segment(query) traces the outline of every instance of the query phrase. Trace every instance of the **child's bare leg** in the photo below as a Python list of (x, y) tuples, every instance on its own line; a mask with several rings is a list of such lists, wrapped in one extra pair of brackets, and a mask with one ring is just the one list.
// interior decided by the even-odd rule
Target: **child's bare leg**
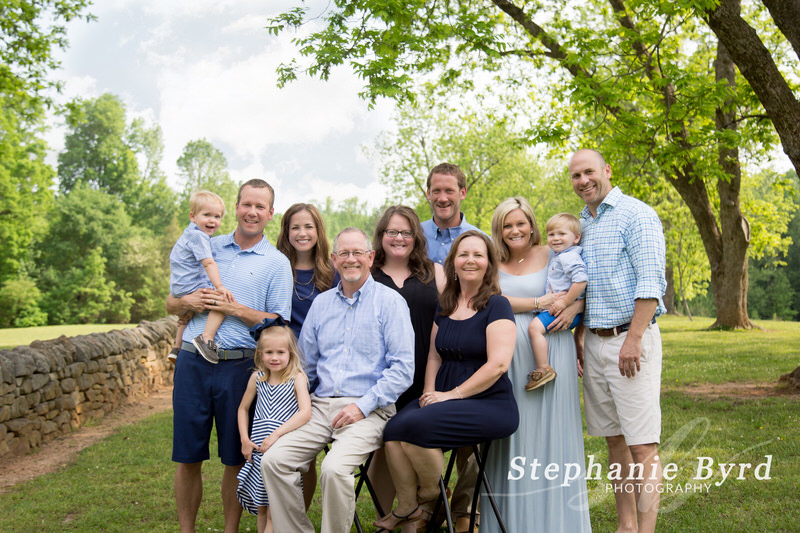
[(224, 313), (217, 311), (211, 311), (208, 316), (203, 333), (203, 339), (207, 342), (213, 340), (219, 327), (224, 320), (226, 316)]
[(538, 318), (534, 318), (531, 322), (528, 329), (535, 360), (536, 370), (541, 371), (549, 367), (548, 356), (548, 348), (547, 341), (545, 337), (546, 330), (545, 327)]

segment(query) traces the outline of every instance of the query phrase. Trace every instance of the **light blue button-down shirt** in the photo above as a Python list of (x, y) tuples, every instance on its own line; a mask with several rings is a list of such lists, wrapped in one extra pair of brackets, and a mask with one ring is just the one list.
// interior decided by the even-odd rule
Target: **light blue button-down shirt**
[(449, 252), (453, 242), (458, 236), (467, 231), (472, 230), (480, 230), (476, 227), (468, 223), (463, 213), (460, 213), (460, 224), (456, 226), (447, 228), (441, 228), (437, 226), (433, 219), (427, 220), (421, 223), (422, 229), (427, 241), (427, 249), (428, 257), (436, 263), (443, 264)]
[(202, 288), (213, 287), (201, 262), (208, 258), (212, 258), (210, 236), (201, 230), (194, 222), (190, 222), (173, 247), (169, 256), (170, 264), (170, 293), (177, 298)]
[(631, 322), (636, 299), (658, 299), (657, 317), (666, 312), (662, 298), (666, 290), (665, 267), (665, 241), (661, 222), (653, 209), (637, 199), (623, 194), (618, 187), (614, 186), (597, 209), (597, 217), (593, 218), (587, 206), (581, 211), (583, 258), (587, 266), (588, 279), (584, 322), (588, 328), (611, 328)]
[(305, 369), (308, 376), (311, 390), (319, 397), (356, 397), (355, 403), (365, 416), (377, 408), (383, 408), (395, 402), (411, 385), (414, 373), (414, 333), (407, 304), (399, 293), (374, 281), (370, 275), (360, 289), (354, 293), (353, 298), (346, 298), (342, 291), (341, 281), (335, 289), (324, 292), (316, 297), (307, 315), (301, 331), (299, 346), (305, 357)]
[[(263, 237), (256, 245), (243, 251), (234, 240), (234, 233), (214, 237), (210, 242), (223, 284), (233, 295), (236, 301), (254, 310), (278, 314), (289, 322), (291, 315), (291, 299), (293, 284), (291, 267), (288, 259)], [(249, 333), (249, 326), (236, 317), (227, 316), (218, 329), (215, 338), (217, 344), (221, 349), (254, 348), (256, 343)], [(203, 332), (208, 312), (194, 315), (184, 333), (183, 340), (188, 342)]]
[(546, 285), (546, 292), (555, 292), (568, 291), (573, 283), (587, 282), (587, 277), (586, 266), (581, 256), (582, 248), (579, 246), (572, 246), (560, 252), (552, 252), (552, 256), (550, 259)]

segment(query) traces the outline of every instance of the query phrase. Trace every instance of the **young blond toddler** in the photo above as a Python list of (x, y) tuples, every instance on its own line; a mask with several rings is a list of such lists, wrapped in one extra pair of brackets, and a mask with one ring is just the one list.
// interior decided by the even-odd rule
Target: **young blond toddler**
[[(567, 291), (565, 295), (555, 300), (547, 311), (541, 312), (532, 320), (528, 330), (534, 354), (536, 369), (529, 374), (526, 390), (531, 391), (555, 379), (557, 372), (548, 364), (548, 348), (545, 334), (555, 318), (584, 292), (587, 282), (587, 273), (586, 266), (581, 256), (581, 247), (577, 246), (581, 236), (581, 222), (574, 216), (568, 213), (560, 213), (550, 218), (546, 225), (547, 242), (554, 254), (549, 264), (549, 269), (547, 274), (546, 291), (555, 293)], [(570, 327), (571, 330), (582, 321), (582, 314), (577, 314)]]
[[(219, 228), (225, 209), (223, 199), (210, 191), (199, 191), (192, 194), (190, 201), (190, 223), (176, 242), (170, 254), (170, 293), (175, 297), (180, 297), (202, 288), (213, 288), (222, 293), (227, 301), (233, 301), (233, 296), (222, 284), (218, 267), (213, 257), (210, 238)], [(203, 358), (214, 364), (220, 362), (214, 338), (218, 329), (225, 317), (224, 313), (212, 310), (208, 316), (203, 333), (192, 339), (192, 343)], [(179, 317), (179, 326), (175, 341), (175, 346), (168, 357), (174, 363), (182, 345), (184, 329), (194, 313), (188, 312)]]

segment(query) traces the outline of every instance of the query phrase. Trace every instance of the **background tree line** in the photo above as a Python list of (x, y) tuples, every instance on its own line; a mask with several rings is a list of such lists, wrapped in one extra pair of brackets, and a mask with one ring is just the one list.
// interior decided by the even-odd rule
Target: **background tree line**
[[(394, 130), (385, 133), (368, 152), (378, 161), (391, 196), (385, 202), (414, 205), (423, 220), (431, 215), (423, 194), (428, 168), (447, 159), (466, 170), (470, 192), (463, 208), (469, 220), (488, 231), (493, 207), (506, 196), (521, 195), (531, 200), (541, 225), (554, 213), (581, 209), (565, 175), (565, 154), (576, 145), (599, 146), (613, 164), (616, 183), (654, 206), (663, 220), (668, 244), (668, 307), (683, 312), (716, 315), (720, 326), (748, 327), (750, 318), (800, 318), (800, 258), (795, 244), (800, 238), (797, 173), (779, 175), (768, 168), (779, 143), (796, 163), (795, 122), (775, 117), (776, 100), (787, 117), (795, 117), (797, 46), (795, 26), (783, 24), (799, 4), (750, 1), (742, 9), (737, 1), (668, 3), (647, 1), (594, 0), (587, 3), (494, 1), (437, 3), (365, 0), (333, 2), (324, 16), (328, 27), (301, 40), (303, 53), (314, 60), (306, 66), (291, 62), (281, 70), (284, 83), (303, 71), (326, 78), (333, 66), (348, 59), (369, 82), (362, 95), (371, 99), (387, 95), (399, 101)], [(204, 139), (188, 141), (179, 160), (181, 189), (172, 190), (161, 167), (163, 151), (160, 127), (127, 117), (123, 102), (113, 95), (71, 102), (62, 110), (68, 129), (56, 170), (45, 162), (44, 111), (52, 105), (47, 90), (52, 89), (53, 49), (67, 45), (64, 24), (75, 17), (90, 18), (85, 0), (0, 1), (2, 12), (0, 63), (0, 195), (0, 327), (85, 322), (125, 322), (161, 316), (167, 289), (169, 249), (187, 222), (189, 194), (203, 187), (219, 193), (233, 211), (237, 186), (229, 176), (224, 154)], [(336, 205), (328, 198), (320, 204), (331, 237), (346, 224), (372, 229), (380, 211), (355, 198)], [(277, 32), (304, 23), (301, 7), (272, 20), (270, 31)], [(724, 25), (737, 24), (746, 46), (731, 41)], [(274, 242), (280, 215), (267, 227)], [(220, 231), (230, 231), (236, 218), (227, 216)], [(361, 46), (341, 47), (342, 36)], [(755, 39), (742, 25), (759, 30)], [(768, 59), (774, 69), (758, 70)]]

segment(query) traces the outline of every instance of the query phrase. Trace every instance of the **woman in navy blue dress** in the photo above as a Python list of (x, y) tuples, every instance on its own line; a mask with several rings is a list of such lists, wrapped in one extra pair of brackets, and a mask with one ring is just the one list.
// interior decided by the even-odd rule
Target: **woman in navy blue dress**
[(445, 262), (446, 286), (440, 298), (440, 309), (436, 316), (432, 332), (432, 345), (429, 353), (423, 393), (417, 402), (411, 402), (387, 424), (384, 434), (389, 465), (398, 498), (396, 509), (374, 523), (377, 527), (392, 530), (408, 522), (428, 517), (438, 493), (438, 483), (443, 467), (443, 448), (456, 448), (506, 437), (516, 430), (519, 418), (517, 408), (506, 373), (512, 358), (516, 337), (513, 311), (507, 299), (500, 294), (496, 255), (487, 235), (473, 230), (464, 233), (456, 239)]

